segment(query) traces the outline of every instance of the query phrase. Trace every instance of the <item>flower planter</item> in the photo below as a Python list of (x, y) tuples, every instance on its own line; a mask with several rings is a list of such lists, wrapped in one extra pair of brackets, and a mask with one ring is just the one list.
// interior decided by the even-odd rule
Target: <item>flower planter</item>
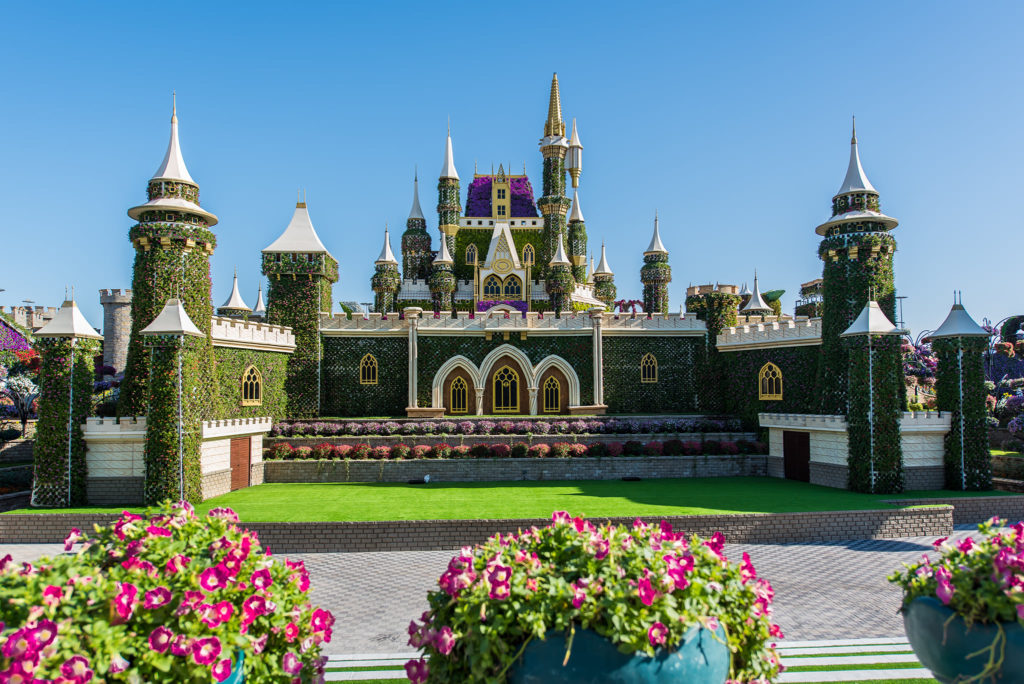
[(729, 675), (730, 657), (723, 630), (720, 626), (715, 634), (700, 626), (695, 626), (688, 632), (679, 648), (669, 653), (661, 648), (653, 658), (640, 654), (628, 654), (618, 651), (612, 643), (592, 630), (578, 630), (573, 639), (570, 658), (563, 667), (566, 650), (566, 638), (563, 632), (549, 631), (544, 641), (534, 640), (524, 650), (521, 663), (510, 672), (509, 680), (510, 684), (553, 684), (587, 682), (595, 684), (652, 684), (686, 682), (690, 684), (723, 684)]
[(970, 657), (969, 656), (989, 648), (1000, 636), (1001, 629), (1007, 640), (1002, 654), (996, 652), (996, 661), (1002, 655), (1003, 661), (1000, 668), (983, 681), (1024, 682), (1024, 629), (1016, 622), (988, 624), (975, 623), (969, 629), (962, 618), (933, 597), (919, 597), (906, 606), (904, 613), (905, 630), (911, 646), (922, 664), (932, 672), (937, 680), (946, 684), (956, 681), (964, 681), (981, 673), (988, 663), (990, 654), (986, 652)]
[(231, 674), (220, 684), (244, 684), (245, 680), (244, 669), (245, 654), (243, 650), (238, 650), (237, 655), (237, 661), (235, 662)]

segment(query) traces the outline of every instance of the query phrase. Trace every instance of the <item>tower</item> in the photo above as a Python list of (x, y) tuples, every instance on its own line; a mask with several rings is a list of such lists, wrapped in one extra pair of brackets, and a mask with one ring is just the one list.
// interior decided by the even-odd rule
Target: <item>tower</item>
[(616, 288), (614, 284), (614, 275), (609, 266), (606, 256), (606, 249), (604, 243), (602, 243), (601, 254), (600, 260), (593, 274), (595, 285), (594, 289), (596, 297), (604, 303), (610, 310), (616, 297)]
[(218, 316), (245, 318), (252, 314), (252, 310), (248, 307), (242, 298), (238, 286), (237, 266), (234, 273), (232, 291), (228, 299), (218, 310)]
[(848, 169), (840, 189), (833, 198), (831, 218), (816, 228), (816, 233), (822, 237), (818, 253), (823, 262), (823, 296), (825, 303), (822, 319), (822, 361), (820, 365), (818, 391), (821, 401), (821, 412), (827, 414), (846, 414), (848, 407), (848, 350), (839, 336), (853, 322), (870, 298), (875, 300), (889, 320), (894, 320), (896, 303), (892, 260), (897, 244), (889, 232), (898, 225), (898, 221), (881, 213), (878, 193), (868, 180), (861, 164), (854, 120)]
[(453, 308), (453, 294), (456, 288), (456, 283), (453, 271), (454, 262), (448, 250), (446, 240), (441, 240), (440, 250), (437, 257), (433, 261), (429, 278), (429, 286), (434, 309), (435, 312), (451, 312)]
[(418, 174), (414, 174), (414, 194), (412, 206), (407, 220), (406, 229), (402, 236), (401, 249), (403, 260), (403, 269), (402, 276), (407, 279), (427, 279), (431, 270), (431, 240), (426, 228), (426, 221), (421, 209), (418, 194)]
[(739, 311), (741, 315), (749, 316), (753, 315), (764, 316), (772, 314), (773, 310), (764, 300), (760, 292), (759, 287), (757, 274), (755, 269), (754, 278), (754, 287), (753, 292), (748, 292), (749, 298)]
[(654, 222), (654, 230), (650, 244), (644, 253), (644, 265), (641, 269), (641, 281), (643, 285), (643, 305), (645, 313), (656, 313), (667, 314), (669, 305), (668, 290), (668, 284), (671, 280), (671, 269), (668, 263), (668, 252), (663, 245), (660, 237), (658, 216), (656, 211)]
[(266, 321), (270, 324), (292, 327), (297, 348), (288, 360), (285, 386), (287, 397), (287, 416), (295, 418), (318, 416), (320, 402), (319, 367), (323, 352), (319, 329), (321, 314), (330, 314), (332, 307), (332, 286), (338, 279), (338, 264), (320, 240), (309, 216), (307, 202), (297, 201), (292, 218), (280, 237), (262, 251), (262, 272), (268, 280)]
[(546, 290), (549, 296), (550, 306), (558, 317), (562, 311), (569, 309), (570, 304), (570, 298), (575, 286), (571, 271), (571, 264), (565, 252), (563, 238), (559, 236), (556, 243), (556, 251), (548, 266), (548, 275), (545, 282)]
[(252, 312), (252, 317), (256, 320), (261, 322), (265, 320), (266, 316), (266, 308), (263, 297), (262, 282), (258, 290), (258, 297)]
[(125, 371), (132, 322), (131, 317), (132, 290), (110, 289), (99, 290), (100, 296), (100, 301), (104, 311), (103, 324), (103, 365), (112, 367), (119, 373)]
[[(216, 237), (211, 229), (218, 221), (217, 217), (200, 206), (198, 185), (190, 175), (182, 156), (175, 105), (172, 109), (170, 137), (165, 157), (147, 185), (147, 203), (128, 209), (128, 215), (138, 223), (130, 229), (129, 236), (135, 249), (132, 295), (132, 327), (118, 407), (119, 416), (140, 416), (149, 414), (148, 397), (151, 350), (145, 347), (140, 331), (154, 320), (169, 299), (178, 298), (204, 336), (188, 340), (183, 349), (184, 364), (187, 370), (183, 378), (183, 393), (187, 398), (186, 422), (190, 431), (197, 431), (201, 420), (218, 417), (219, 402), (212, 344), (209, 335), (212, 315), (209, 259), (216, 247)], [(199, 454), (196, 449), (190, 456), (198, 467)], [(147, 454), (147, 458), (159, 459), (159, 454)]]
[(587, 283), (586, 251), (587, 241), (585, 224), (579, 201), (578, 190), (574, 188), (574, 193), (571, 212), (569, 216), (567, 235), (569, 250), (569, 257), (572, 264), (572, 273), (577, 283)]
[(542, 242), (542, 254), (538, 255), (539, 263), (548, 265), (552, 263), (566, 229), (566, 215), (569, 209), (569, 201), (565, 194), (565, 159), (570, 145), (565, 136), (565, 125), (562, 117), (557, 72), (553, 77), (551, 86), (548, 115), (544, 127), (544, 135), (540, 142), (540, 148), (543, 159), (543, 195), (537, 202), (538, 208), (544, 218), (544, 226)]
[(381, 254), (375, 262), (375, 272), (371, 279), (371, 286), (375, 294), (375, 301), (374, 308), (376, 312), (383, 314), (395, 311), (395, 297), (399, 289), (400, 281), (398, 270), (398, 263), (393, 254), (391, 247), (388, 229), (385, 227), (384, 243)]
[(455, 253), (455, 237), (458, 230), (459, 217), (461, 213), (460, 194), (460, 179), (454, 161), (451, 135), (449, 125), (443, 164), (438, 183), (438, 204), (439, 230), (441, 235), (448, 243), (449, 253)]

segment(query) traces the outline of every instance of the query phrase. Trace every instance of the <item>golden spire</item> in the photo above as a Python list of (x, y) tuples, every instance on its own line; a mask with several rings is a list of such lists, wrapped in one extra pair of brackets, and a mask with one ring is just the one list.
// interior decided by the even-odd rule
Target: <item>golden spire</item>
[(548, 117), (545, 124), (544, 133), (545, 137), (561, 136), (565, 136), (565, 125), (562, 119), (559, 88), (557, 74), (554, 72), (551, 88)]

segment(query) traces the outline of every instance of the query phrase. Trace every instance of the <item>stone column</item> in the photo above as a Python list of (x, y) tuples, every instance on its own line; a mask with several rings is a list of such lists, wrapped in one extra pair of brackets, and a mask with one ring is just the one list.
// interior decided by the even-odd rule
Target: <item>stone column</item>
[(537, 401), (538, 387), (528, 387), (529, 397), (529, 411), (530, 415), (537, 415)]
[(604, 405), (603, 386), (603, 340), (602, 331), (604, 310), (598, 306), (590, 309), (593, 333), (593, 405)]
[(418, 408), (418, 402), (418, 323), (422, 309), (418, 307), (407, 307), (403, 310), (408, 326), (408, 399), (407, 407)]
[(475, 388), (476, 402), (476, 415), (483, 415), (483, 410), (484, 388)]

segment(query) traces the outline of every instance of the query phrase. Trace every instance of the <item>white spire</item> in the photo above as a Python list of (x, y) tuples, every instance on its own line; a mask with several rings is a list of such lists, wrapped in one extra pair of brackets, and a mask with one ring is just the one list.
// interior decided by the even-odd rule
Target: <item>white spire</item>
[(660, 238), (659, 225), (659, 218), (656, 210), (656, 213), (654, 223), (654, 231), (651, 242), (647, 249), (644, 252), (645, 255), (659, 253), (667, 254), (668, 252), (663, 245)]
[(178, 122), (176, 114), (176, 94), (172, 102), (171, 133), (166, 155), (160, 166), (151, 179), (168, 179), (184, 181), (190, 184), (195, 184), (187, 169), (181, 153), (178, 134)]
[(569, 143), (570, 147), (578, 147), (582, 149), (582, 145), (579, 137), (577, 131), (576, 120), (577, 119), (573, 118), (573, 122), (572, 131)]
[(549, 263), (549, 265), (562, 265), (571, 266), (571, 263), (568, 258), (565, 251), (563, 238), (560, 234), (557, 239), (557, 246), (555, 254)]
[(764, 312), (769, 312), (773, 311), (769, 305), (763, 299), (759, 289), (757, 274), (755, 270), (753, 291), (746, 305), (740, 311), (740, 313), (747, 313), (756, 314)]
[(602, 242), (601, 258), (595, 271), (594, 272), (595, 275), (599, 274), (604, 275), (614, 275), (608, 264), (606, 257), (606, 251), (604, 242)]
[(440, 242), (441, 246), (437, 256), (432, 263), (436, 264), (453, 264), (453, 260), (448, 250), (446, 237), (442, 234)]
[(266, 314), (266, 309), (263, 298), (262, 291), (262, 284), (261, 284), (258, 291), (258, 298), (255, 306), (253, 310), (253, 314), (262, 316)]
[(569, 219), (569, 223), (577, 221), (583, 222), (584, 218), (581, 211), (578, 195), (578, 189), (574, 189), (573, 204)]
[(421, 209), (418, 194), (418, 173), (414, 173), (414, 195), (413, 202), (408, 219), (425, 219)]
[(458, 180), (459, 176), (456, 169), (453, 156), (452, 142), (450, 132), (450, 123), (449, 123), (446, 146), (445, 156), (443, 166), (440, 174), (440, 178), (450, 178)]
[(234, 275), (232, 291), (229, 298), (221, 308), (226, 309), (234, 309), (238, 310), (251, 311), (251, 309), (246, 305), (241, 296), (238, 285), (237, 269), (236, 267)]
[(876, 192), (875, 189), (867, 178), (860, 161), (856, 135), (855, 120), (854, 116), (851, 143), (851, 151), (849, 164), (847, 173), (842, 186), (836, 195), (846, 193), (863, 191)]
[(326, 253), (330, 256), (328, 251), (319, 238), (309, 216), (306, 202), (302, 200), (297, 202), (292, 218), (281, 236), (262, 251), (266, 253)]
[(752, 293), (748, 287), (746, 282), (745, 281), (739, 293), (740, 296), (745, 296), (752, 295)]
[(397, 264), (398, 263), (394, 256), (390, 243), (389, 232), (386, 225), (385, 230), (384, 244), (380, 255), (375, 263), (379, 265), (382, 264)]
[(588, 268), (586, 273), (586, 277), (585, 282), (590, 283), (594, 283), (594, 260), (591, 252), (590, 256)]

